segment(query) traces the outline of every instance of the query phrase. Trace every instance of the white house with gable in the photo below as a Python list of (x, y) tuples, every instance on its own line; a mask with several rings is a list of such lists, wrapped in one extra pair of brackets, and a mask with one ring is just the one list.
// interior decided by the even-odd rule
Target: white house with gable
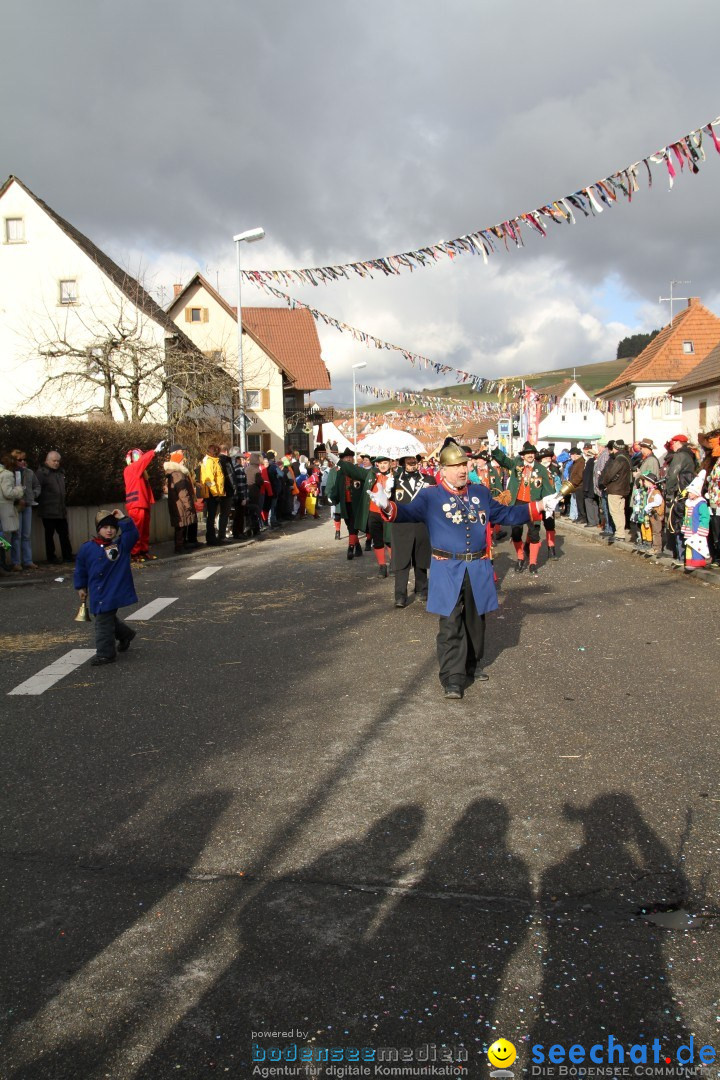
[(168, 356), (197, 354), (191, 342), (143, 287), (100, 249), (38, 197), (18, 177), (10, 176), (0, 189), (0, 369), (3, 412), (30, 415), (57, 415), (81, 419), (96, 416), (164, 422), (168, 417), (166, 362)]
[(605, 419), (603, 413), (595, 407), (592, 400), (577, 381), (566, 380), (557, 387), (545, 387), (542, 392), (558, 396), (557, 402), (540, 422), (538, 430), (538, 443), (542, 446), (553, 442), (557, 452), (585, 442), (595, 442), (605, 436)]

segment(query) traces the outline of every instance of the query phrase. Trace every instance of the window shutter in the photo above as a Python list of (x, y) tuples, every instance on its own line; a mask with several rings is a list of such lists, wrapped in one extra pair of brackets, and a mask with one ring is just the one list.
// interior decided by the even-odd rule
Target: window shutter
[(191, 308), (187, 307), (185, 309), (185, 321), (188, 322), (188, 323), (192, 321)]
[(261, 389), (261, 408), (264, 410), (268, 410), (270, 407), (270, 393), (269, 389)]
[(209, 309), (203, 307), (202, 312), (202, 322), (206, 324), (209, 320)]

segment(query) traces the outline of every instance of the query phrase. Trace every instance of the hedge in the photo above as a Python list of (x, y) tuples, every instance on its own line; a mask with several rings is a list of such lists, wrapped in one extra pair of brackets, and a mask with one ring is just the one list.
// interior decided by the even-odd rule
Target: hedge
[[(147, 450), (168, 437), (167, 427), (161, 424), (115, 423), (102, 421), (80, 422), (58, 417), (38, 417), (7, 415), (0, 417), (0, 456), (19, 448), (28, 454), (28, 467), (34, 470), (43, 463), (49, 450), (58, 450), (62, 456), (61, 466), (66, 474), (67, 505), (95, 505), (103, 503), (123, 503), (124, 496), (123, 472), (127, 450), (136, 447)], [(157, 498), (162, 492), (163, 475), (161, 457), (153, 462), (149, 472), (151, 484)]]

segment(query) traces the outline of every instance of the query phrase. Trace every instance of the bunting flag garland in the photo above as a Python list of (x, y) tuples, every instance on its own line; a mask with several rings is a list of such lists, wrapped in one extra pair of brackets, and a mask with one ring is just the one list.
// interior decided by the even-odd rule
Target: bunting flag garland
[(335, 265), (298, 269), (241, 271), (245, 279), (259, 283), (277, 282), (286, 286), (299, 283), (315, 285), (350, 279), (354, 275), (363, 278), (373, 277), (375, 273), (391, 276), (435, 264), (444, 257), (451, 259), (467, 253), (481, 256), (486, 264), (500, 242), (508, 251), (509, 243), (519, 247), (525, 246), (521, 226), (546, 238), (548, 222), (576, 224), (576, 211), (585, 217), (598, 215), (613, 206), (621, 195), (629, 202), (640, 189), (638, 175), (643, 165), (647, 174), (648, 186), (652, 186), (652, 164), (666, 167), (670, 190), (677, 177), (677, 166), (683, 173), (686, 165), (689, 173), (698, 174), (700, 162), (706, 161), (703, 145), (703, 134), (710, 136), (716, 151), (720, 154), (720, 140), (715, 130), (720, 121), (718, 117), (652, 154), (580, 189), (508, 220), (467, 233), (453, 240), (433, 244), (399, 254)]
[(398, 351), (412, 364), (429, 369), (440, 375), (453, 375), (459, 383), (470, 384), (476, 393), (492, 393), (505, 386), (505, 380), (490, 380), (451, 366), (433, 361), (423, 355), (414, 353), (404, 347), (386, 342), (366, 332), (340, 321), (332, 316), (298, 300), (265, 282), (252, 278), (253, 283), (270, 294), (284, 301), (292, 309), (301, 308), (309, 311), (317, 322), (321, 322), (336, 329), (340, 332), (349, 332), (354, 340), (370, 348)]
[[(309, 305), (266, 283), (253, 278), (253, 283), (272, 295), (284, 301), (292, 309), (301, 308), (309, 311), (315, 319), (342, 332), (349, 332), (355, 340), (371, 348), (399, 351), (414, 366), (423, 367), (441, 375), (452, 375), (460, 384), (469, 384), (476, 394), (497, 394), (498, 404), (508, 411), (512, 402), (516, 402), (529, 392), (535, 395), (533, 401), (539, 401), (552, 407), (560, 401), (560, 396), (546, 394), (541, 390), (518, 385), (518, 379), (491, 379), (433, 361), (423, 355), (414, 353), (403, 347), (386, 342), (368, 333), (343, 322)], [(632, 397), (607, 401), (566, 400), (562, 405), (566, 412), (588, 412), (594, 409), (604, 413), (613, 413), (620, 408), (644, 404), (656, 406), (671, 399), (666, 394), (650, 398), (642, 398), (638, 402)], [(450, 402), (471, 407), (467, 400), (413, 394), (406, 391), (382, 390), (374, 387), (365, 389), (357, 386), (361, 392), (391, 400), (404, 401), (416, 398), (422, 405), (434, 401), (446, 404)]]

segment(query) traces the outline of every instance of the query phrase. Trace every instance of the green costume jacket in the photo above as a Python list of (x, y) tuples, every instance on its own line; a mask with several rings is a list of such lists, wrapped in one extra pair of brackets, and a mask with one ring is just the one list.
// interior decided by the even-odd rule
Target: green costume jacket
[[(345, 476), (352, 481), (352, 507), (355, 526), (360, 534), (366, 531), (370, 500), (370, 492), (375, 483), (378, 470), (374, 467), (366, 469), (341, 458), (337, 466), (339, 473), (337, 483), (343, 494), (340, 503), (340, 512), (347, 522), (347, 515), (346, 502), (343, 489)], [(390, 543), (390, 528), (389, 523), (385, 522), (384, 534), (386, 542)]]
[[(497, 446), (492, 452), (493, 459), (509, 471), (509, 481), (508, 486), (512, 499), (512, 504), (516, 503), (522, 472), (525, 467), (525, 463), (521, 457), (510, 458)], [(537, 462), (533, 466), (530, 482), (530, 500), (540, 500), (547, 496), (555, 493), (555, 486), (546, 468)]]

